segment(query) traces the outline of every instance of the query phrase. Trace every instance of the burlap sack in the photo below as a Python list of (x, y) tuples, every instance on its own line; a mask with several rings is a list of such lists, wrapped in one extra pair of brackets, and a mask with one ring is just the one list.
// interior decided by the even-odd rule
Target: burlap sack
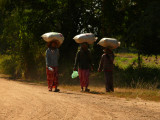
[(104, 47), (108, 47), (112, 49), (115, 49), (120, 46), (120, 42), (117, 42), (119, 41), (114, 38), (103, 38), (96, 44), (98, 44)]
[(98, 39), (93, 35), (95, 34), (89, 33), (83, 33), (85, 34), (80, 34), (75, 36), (73, 39), (74, 39), (76, 43), (82, 43), (87, 42), (88, 44), (92, 44)]
[(50, 33), (46, 33), (41, 36), (46, 42), (52, 42), (50, 41), (57, 40), (61, 46), (62, 42), (63, 44), (64, 39), (63, 35), (61, 33), (55, 32), (48, 32)]

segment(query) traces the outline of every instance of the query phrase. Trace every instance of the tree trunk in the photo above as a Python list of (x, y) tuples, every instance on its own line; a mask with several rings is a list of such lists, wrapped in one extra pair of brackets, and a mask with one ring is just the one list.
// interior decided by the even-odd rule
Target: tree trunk
[(141, 61), (142, 63), (141, 59), (141, 55), (139, 51), (138, 53), (138, 68), (141, 68)]

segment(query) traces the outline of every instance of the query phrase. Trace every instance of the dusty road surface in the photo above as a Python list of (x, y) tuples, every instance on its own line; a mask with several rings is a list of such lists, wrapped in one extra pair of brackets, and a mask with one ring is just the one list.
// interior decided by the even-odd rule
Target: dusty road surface
[(0, 78), (0, 120), (160, 120), (160, 103), (146, 101), (138, 100), (127, 100), (119, 98), (114, 97), (110, 97), (106, 95), (101, 95), (89, 94), (64, 90), (63, 89), (60, 93), (48, 92), (46, 86), (26, 84), (20, 82), (16, 82), (11, 80), (7, 80), (3, 78)]

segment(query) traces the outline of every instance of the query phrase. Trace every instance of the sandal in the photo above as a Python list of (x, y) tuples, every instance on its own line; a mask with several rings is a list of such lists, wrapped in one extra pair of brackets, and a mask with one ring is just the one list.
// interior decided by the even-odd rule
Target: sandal
[(55, 89), (54, 92), (59, 92), (61, 90), (59, 89)]
[(53, 89), (49, 89), (50, 93), (52, 90)]
[(85, 89), (85, 92), (90, 92), (90, 89), (86, 88), (88, 89)]

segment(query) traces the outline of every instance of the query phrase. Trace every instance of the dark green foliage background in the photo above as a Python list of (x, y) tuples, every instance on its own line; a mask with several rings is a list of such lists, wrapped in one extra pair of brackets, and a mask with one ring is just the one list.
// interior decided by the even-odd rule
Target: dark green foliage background
[[(139, 55), (139, 60), (141, 60), (140, 55), (160, 55), (160, 6), (160, 0), (154, 0), (151, 1), (147, 0), (0, 0), (0, 54), (6, 54), (11, 56), (11, 60), (4, 63), (4, 66), (10, 65), (10, 68), (7, 67), (13, 76), (23, 77), (23, 74), (25, 78), (41, 78), (45, 76), (45, 57), (46, 43), (42, 40), (41, 35), (47, 32), (53, 31), (62, 33), (65, 38), (64, 42), (60, 48), (60, 69), (63, 70), (67, 67), (71, 69), (74, 62), (74, 58), (78, 48), (78, 44), (74, 43), (73, 37), (78, 34), (86, 32), (92, 32), (99, 38), (95, 44), (89, 47), (92, 51), (93, 61), (96, 70), (99, 62), (100, 56), (102, 53), (102, 48), (96, 44), (103, 37), (113, 37), (118, 39), (121, 43), (121, 47), (128, 49), (131, 48), (135, 49)], [(132, 68), (127, 68), (131, 71), (132, 71)], [(114, 51), (118, 53), (118, 50)], [(71, 67), (67, 66), (70, 65)]]

